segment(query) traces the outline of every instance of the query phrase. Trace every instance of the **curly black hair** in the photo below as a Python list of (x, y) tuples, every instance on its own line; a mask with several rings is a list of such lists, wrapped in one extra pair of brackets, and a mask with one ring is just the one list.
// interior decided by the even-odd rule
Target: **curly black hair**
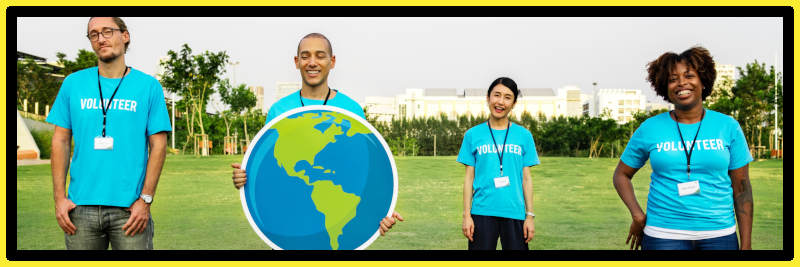
[(708, 50), (699, 46), (695, 46), (679, 54), (672, 52), (664, 53), (655, 60), (647, 64), (647, 68), (648, 74), (647, 79), (658, 95), (669, 102), (668, 93), (668, 84), (670, 75), (678, 62), (682, 62), (688, 65), (689, 69), (693, 69), (697, 72), (701, 82), (704, 87), (702, 91), (702, 99), (704, 100), (712, 93), (714, 84), (716, 77), (715, 63)]

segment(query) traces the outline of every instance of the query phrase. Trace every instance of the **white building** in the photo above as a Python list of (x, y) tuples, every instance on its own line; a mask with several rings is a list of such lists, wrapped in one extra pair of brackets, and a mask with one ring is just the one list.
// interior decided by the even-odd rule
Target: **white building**
[(248, 89), (252, 92), (253, 92), (255, 96), (257, 101), (255, 107), (253, 108), (257, 109), (260, 109), (263, 115), (267, 112), (267, 111), (264, 106), (264, 87), (262, 86), (249, 86)]
[[(487, 116), (489, 112), (486, 100), (487, 89), (479, 88), (458, 89), (454, 88), (429, 88), (425, 89), (409, 88), (404, 93), (393, 97), (366, 97), (365, 105), (369, 116), (376, 116), (379, 121), (389, 121), (393, 118), (433, 117), (443, 114), (452, 119), (460, 115)], [(512, 112), (515, 116), (519, 116), (526, 112), (536, 116), (540, 113), (547, 117), (562, 116), (580, 116), (582, 112), (582, 103), (592, 97), (581, 93), (580, 88), (573, 86), (566, 86), (555, 90), (548, 88), (526, 88), (520, 89), (520, 95), (515, 107)]]
[(705, 100), (710, 104), (714, 103), (721, 94), (721, 92), (726, 91), (729, 95), (732, 93), (731, 91), (737, 79), (736, 74), (736, 68), (734, 65), (726, 64), (717, 64), (715, 67), (717, 73), (712, 94)]
[(647, 101), (641, 90), (635, 89), (600, 89), (596, 91), (592, 101), (593, 107), (592, 116), (599, 116), (613, 119), (622, 124), (632, 120), (634, 113), (646, 110)]
[(282, 98), (286, 96), (295, 92), (301, 88), (300, 82), (277, 82), (276, 85), (275, 96), (274, 101), (276, 102)]

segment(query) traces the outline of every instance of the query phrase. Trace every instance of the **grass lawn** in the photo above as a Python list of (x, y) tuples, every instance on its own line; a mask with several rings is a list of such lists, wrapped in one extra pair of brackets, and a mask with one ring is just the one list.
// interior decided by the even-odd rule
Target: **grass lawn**
[[(221, 249), (226, 250), (269, 249), (251, 228), (244, 215), (238, 193), (232, 186), (230, 162), (241, 162), (241, 156), (213, 156), (206, 158), (169, 155), (165, 164), (151, 211), (155, 222), (155, 236), (154, 245), (156, 249)], [(533, 168), (536, 233), (530, 249), (578, 250), (583, 249), (625, 249), (625, 240), (630, 222), (630, 215), (613, 188), (611, 175), (619, 159), (599, 159), (543, 157), (540, 165)], [(467, 249), (466, 239), (461, 235), (462, 193), (464, 167), (455, 161), (455, 157), (397, 157), (396, 162), (399, 175), (399, 194), (397, 210), (407, 220), (397, 224), (387, 235), (376, 240), (368, 249)], [(54, 218), (50, 165), (17, 166), (17, 249), (64, 249), (63, 235)], [(750, 176), (754, 194), (755, 213), (753, 235), (753, 249), (783, 249), (783, 163), (781, 159), (750, 163)], [(650, 171), (648, 164), (638, 172), (633, 181), (640, 204), (645, 207)]]

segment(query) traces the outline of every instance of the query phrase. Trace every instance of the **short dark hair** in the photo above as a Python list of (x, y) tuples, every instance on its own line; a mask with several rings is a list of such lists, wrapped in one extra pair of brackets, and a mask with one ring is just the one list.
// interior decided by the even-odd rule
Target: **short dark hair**
[(700, 46), (695, 46), (679, 54), (672, 52), (664, 53), (655, 60), (647, 64), (647, 68), (648, 74), (647, 79), (658, 95), (669, 102), (668, 94), (668, 88), (669, 78), (677, 63), (681, 62), (686, 64), (690, 68), (696, 71), (703, 87), (702, 94), (703, 101), (712, 93), (714, 84), (716, 77), (715, 62), (707, 49)]
[(301, 38), (300, 42), (298, 42), (297, 53), (299, 56), (300, 48), (300, 43), (304, 40), (308, 38), (320, 38), (326, 41), (326, 42), (328, 46), (328, 51), (330, 55), (333, 55), (331, 42), (329, 41), (327, 37), (320, 33), (310, 33)]
[[(112, 17), (113, 22), (115, 23), (120, 30), (120, 33), (128, 32), (128, 29), (125, 23), (121, 18), (117, 17)], [(125, 44), (125, 51), (127, 52), (130, 42), (130, 38)], [(97, 17), (92, 17), (88, 20), (90, 21), (94, 18), (96, 18)]]
[(514, 103), (516, 103), (519, 93), (519, 91), (517, 85), (511, 78), (505, 77), (501, 77), (496, 79), (495, 79), (490, 85), (487, 92), (487, 98), (491, 95), (491, 91), (496, 85), (501, 84), (505, 86), (511, 90), (514, 96)]

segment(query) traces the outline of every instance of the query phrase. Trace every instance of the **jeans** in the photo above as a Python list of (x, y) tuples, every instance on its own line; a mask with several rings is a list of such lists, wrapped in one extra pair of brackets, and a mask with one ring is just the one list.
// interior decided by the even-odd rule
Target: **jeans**
[(649, 236), (645, 234), (642, 243), (642, 250), (738, 250), (739, 248), (737, 234), (733, 232), (732, 234), (725, 236), (714, 238), (699, 240), (678, 240), (657, 238)]
[(67, 250), (107, 250), (110, 243), (112, 249), (117, 250), (153, 250), (154, 223), (151, 215), (143, 232), (130, 236), (126, 236), (122, 227), (128, 220), (130, 216), (130, 212), (123, 207), (103, 206), (79, 206), (69, 212), (69, 218), (76, 227), (75, 235), (65, 234), (65, 241)]

